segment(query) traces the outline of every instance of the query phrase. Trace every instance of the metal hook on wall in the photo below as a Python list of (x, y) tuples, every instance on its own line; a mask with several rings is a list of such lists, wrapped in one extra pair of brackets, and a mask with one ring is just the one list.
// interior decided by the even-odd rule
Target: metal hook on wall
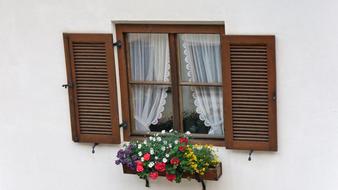
[(92, 154), (96, 153), (95, 152), (95, 148), (98, 144), (99, 146), (99, 143), (94, 143), (92, 149)]
[(248, 160), (249, 161), (253, 160), (251, 158), (251, 157), (254, 150), (250, 150)]

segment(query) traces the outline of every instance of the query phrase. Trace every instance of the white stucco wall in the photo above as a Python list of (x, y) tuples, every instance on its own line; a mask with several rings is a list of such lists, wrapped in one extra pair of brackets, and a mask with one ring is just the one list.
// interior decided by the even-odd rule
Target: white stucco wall
[[(225, 21), (227, 34), (275, 34), (277, 38), (277, 81), (278, 103), (278, 129), (279, 149), (278, 153), (255, 152), (251, 162), (247, 161), (249, 151), (234, 151), (218, 148), (220, 157), (223, 163), (223, 175), (218, 182), (207, 182), (207, 188), (211, 190), (292, 190), (296, 189), (313, 190), (338, 190), (338, 24), (337, 19), (338, 1), (330, 0), (323, 1), (307, 0), (290, 1), (276, 0), (210, 0), (206, 1), (200, 0), (141, 0), (137, 1), (125, 0), (32, 0), (28, 1), (10, 0), (0, 0), (0, 190), (103, 190), (122, 189), (137, 190), (146, 189), (143, 181), (132, 175), (123, 175), (121, 169), (112, 163), (119, 146), (101, 145), (96, 148), (96, 155), (91, 155), (91, 144), (76, 144), (71, 141), (68, 101), (68, 93), (61, 86), (66, 80), (62, 32), (105, 32), (112, 33), (112, 20), (196, 20)], [(151, 189), (165, 190), (190, 189), (200, 189), (200, 183), (185, 181), (181, 184), (172, 184), (163, 179), (151, 184)]]

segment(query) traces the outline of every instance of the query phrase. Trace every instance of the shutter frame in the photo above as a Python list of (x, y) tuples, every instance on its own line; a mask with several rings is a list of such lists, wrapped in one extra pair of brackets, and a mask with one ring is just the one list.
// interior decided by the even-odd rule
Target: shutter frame
[[(107, 144), (120, 144), (120, 133), (118, 115), (117, 90), (116, 84), (113, 42), (112, 34), (96, 34), (74, 33), (64, 33), (63, 35), (67, 75), (67, 82), (73, 86), (68, 88), (70, 112), (72, 138), (74, 142), (102, 143)], [(93, 50), (96, 51), (100, 51), (100, 55), (96, 57), (97, 53), (93, 53), (92, 50), (78, 50), (74, 55), (75, 44), (86, 44), (92, 48), (93, 46), (97, 45), (99, 50)], [(96, 88), (96, 90), (92, 89), (89, 90), (93, 97), (91, 100), (87, 93), (81, 95), (81, 104), (79, 101), (78, 90), (82, 88), (77, 86), (76, 82), (80, 83), (87, 88)], [(100, 120), (99, 117), (103, 115), (100, 111), (106, 115), (102, 117), (104, 127), (100, 127), (100, 123), (94, 123), (85, 127), (79, 123), (85, 120), (84, 118), (91, 120)], [(88, 103), (97, 101), (95, 102), (98, 106), (101, 100), (103, 106), (87, 111), (80, 107), (79, 104), (86, 106)], [(94, 77), (93, 81), (82, 79), (79, 76), (78, 72), (89, 72)], [(75, 56), (79, 56), (83, 59), (88, 59), (81, 62), (87, 62), (88, 67), (81, 65), (80, 61), (75, 61)], [(95, 81), (95, 77), (101, 78), (104, 84), (100, 90)], [(97, 95), (104, 92), (105, 100), (97, 98)], [(99, 62), (100, 66), (95, 65), (95, 62)], [(81, 67), (81, 69), (76, 66)]]
[[(225, 134), (226, 148), (229, 149), (260, 150), (273, 151), (277, 151), (277, 127), (276, 104), (276, 77), (275, 54), (275, 36), (241, 35), (222, 35), (222, 42), (223, 76), (224, 85), (223, 87), (224, 101)], [(236, 88), (233, 88), (233, 82), (237, 76), (251, 79), (254, 74), (258, 78), (266, 78), (266, 83), (263, 87), (267, 89), (258, 99), (264, 100), (263, 95), (267, 95), (266, 101), (267, 107), (266, 115), (267, 112), (267, 126), (263, 125), (262, 126), (256, 125), (248, 130), (247, 126), (241, 130), (238, 126), (238, 123), (234, 125), (234, 120), (239, 123), (241, 118), (250, 120), (249, 117), (255, 118), (259, 120), (266, 116), (260, 116), (257, 107), (249, 111), (251, 115), (246, 118), (244, 117), (234, 117), (234, 107), (247, 109), (251, 106), (246, 104), (247, 102), (242, 101), (239, 106), (238, 102), (233, 102), (233, 93), (241, 93), (238, 89), (247, 87), (236, 85)], [(237, 71), (231, 67), (241, 67), (237, 61), (232, 59), (231, 56), (250, 56), (255, 55), (255, 52), (243, 51), (240, 49), (235, 50), (236, 46), (250, 46), (254, 49), (253, 45), (266, 46), (266, 53), (258, 53), (258, 56), (266, 56), (266, 74), (253, 65), (250, 65), (254, 70), (237, 73), (233, 75), (231, 74)], [(256, 139), (244, 140), (237, 137), (245, 133), (250, 134), (249, 137)], [(251, 87), (250, 93), (261, 93), (258, 88)], [(232, 53), (231, 48), (236, 53)], [(258, 129), (258, 127), (262, 127), (264, 129)], [(259, 135), (264, 133), (264, 136)], [(256, 80), (254, 77), (252, 80)]]

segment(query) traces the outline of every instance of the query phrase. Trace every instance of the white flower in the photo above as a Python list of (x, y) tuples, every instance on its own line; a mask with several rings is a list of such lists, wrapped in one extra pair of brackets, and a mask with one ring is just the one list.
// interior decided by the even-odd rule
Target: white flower
[(169, 156), (169, 154), (167, 154), (164, 156), (168, 158)]
[(165, 163), (167, 162), (167, 159), (165, 158), (164, 157), (162, 161)]
[(167, 132), (164, 130), (162, 130), (161, 133), (164, 134)]
[(153, 139), (152, 135), (151, 137), (150, 135), (149, 140), (152, 141)]
[(155, 156), (155, 160), (158, 160), (158, 158), (159, 157)]
[(169, 144), (169, 148), (172, 148), (172, 144)]
[(173, 132), (173, 129), (170, 129), (169, 131), (170, 133)]
[(150, 150), (150, 154), (153, 155), (154, 153), (154, 149), (152, 147)]
[(141, 149), (142, 148), (142, 144), (138, 144), (138, 149)]
[(144, 158), (142, 157), (141, 156), (141, 161), (144, 162)]
[(166, 148), (163, 146), (161, 148), (162, 151), (165, 151)]
[(147, 144), (147, 140), (143, 140), (145, 141), (142, 143), (146, 145)]
[(191, 132), (190, 131), (186, 131), (186, 133), (184, 134), (191, 135)]
[(157, 141), (161, 142), (160, 141), (162, 140), (161, 137), (157, 137)]
[(175, 140), (174, 143), (177, 144), (178, 144), (178, 140)]
[(138, 152), (138, 156), (142, 156), (142, 152), (140, 152), (142, 151)]
[(164, 139), (163, 144), (165, 144), (166, 146), (167, 142), (166, 139), (165, 141)]
[(148, 165), (149, 168), (152, 168), (154, 166), (154, 162), (150, 162)]

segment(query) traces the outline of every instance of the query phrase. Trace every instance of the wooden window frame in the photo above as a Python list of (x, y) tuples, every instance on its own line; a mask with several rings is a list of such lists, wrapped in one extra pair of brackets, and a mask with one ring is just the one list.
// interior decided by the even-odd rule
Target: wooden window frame
[[(168, 33), (170, 51), (171, 75), (171, 83), (173, 98), (173, 125), (175, 130), (183, 131), (183, 120), (180, 105), (181, 107), (181, 91), (179, 88), (186, 85), (179, 84), (180, 75), (179, 68), (179, 59), (177, 55), (178, 51), (177, 41), (178, 43), (177, 34), (219, 34), (221, 38), (225, 33), (224, 25), (197, 25), (193, 24), (189, 25), (163, 24), (116, 24), (116, 40), (121, 42), (122, 47), (118, 49), (118, 58), (120, 82), (121, 100), (123, 121), (127, 124), (127, 128), (123, 129), (124, 140), (129, 141), (139, 139), (143, 139), (145, 135), (138, 135), (132, 134), (132, 127), (131, 106), (131, 94), (129, 86), (130, 76), (128, 70), (130, 67), (128, 60), (126, 34), (129, 33)], [(224, 137), (219, 139), (203, 138), (194, 138), (192, 143), (205, 144), (211, 144), (219, 146), (225, 146), (225, 142)], [(222, 88), (225, 82), (223, 81), (220, 87)], [(195, 84), (196, 87), (201, 85)], [(223, 62), (220, 66), (223, 67)]]

